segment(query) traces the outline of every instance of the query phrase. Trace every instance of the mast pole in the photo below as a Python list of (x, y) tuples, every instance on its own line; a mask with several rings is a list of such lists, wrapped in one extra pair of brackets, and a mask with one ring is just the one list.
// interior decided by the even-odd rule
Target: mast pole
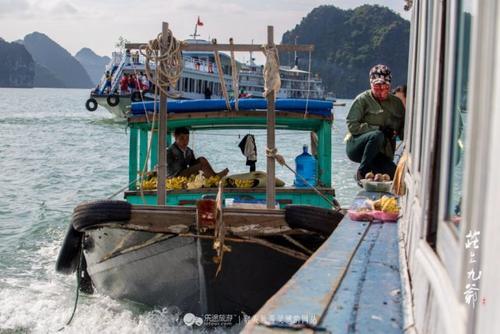
[[(166, 151), (167, 120), (167, 97), (163, 89), (160, 89), (160, 111), (159, 130), (158, 139), (159, 143), (158, 148), (158, 155), (159, 163), (157, 185), (157, 205), (162, 206), (166, 205), (166, 190), (165, 183), (167, 166)], [(162, 24), (162, 32), (161, 55), (163, 56), (166, 51), (163, 46), (169, 43), (168, 37), (168, 23), (164, 22)], [(160, 76), (160, 82), (166, 83), (166, 78)], [(158, 72), (158, 75), (162, 76), (162, 72)], [(165, 83), (165, 90), (167, 86)]]
[[(274, 151), (275, 147), (275, 96), (276, 92), (272, 91), (267, 95), (267, 147), (270, 152)], [(266, 194), (266, 201), (268, 209), (275, 208), (276, 197), (275, 194), (275, 161), (274, 157), (268, 155), (267, 160), (267, 171)], [(267, 26), (267, 44), (270, 46), (274, 46), (274, 33), (273, 26)]]

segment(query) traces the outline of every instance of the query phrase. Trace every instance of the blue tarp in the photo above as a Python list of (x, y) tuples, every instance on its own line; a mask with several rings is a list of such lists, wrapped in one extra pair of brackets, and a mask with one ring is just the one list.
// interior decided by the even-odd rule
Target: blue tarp
[[(317, 100), (293, 99), (276, 99), (275, 110), (286, 111), (299, 112), (303, 113), (307, 109), (308, 113), (326, 116), (331, 115), (331, 110), (333, 107), (333, 101)], [(167, 109), (169, 113), (198, 112), (217, 111), (226, 110), (226, 104), (224, 99), (203, 99), (199, 100), (171, 100), (167, 102)], [(267, 99), (241, 99), (239, 102), (239, 110), (248, 110), (267, 109)], [(137, 115), (144, 114), (145, 110), (149, 112), (153, 112), (156, 102), (156, 110), (159, 111), (159, 102), (149, 101), (131, 103), (131, 110), (132, 114)], [(232, 109), (234, 110), (235, 101), (230, 101)]]

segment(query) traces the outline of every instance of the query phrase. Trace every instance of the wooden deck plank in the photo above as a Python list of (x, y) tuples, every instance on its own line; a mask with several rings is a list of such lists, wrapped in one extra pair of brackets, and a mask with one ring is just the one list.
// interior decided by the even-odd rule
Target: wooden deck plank
[(357, 332), (362, 333), (378, 333), (391, 334), (402, 333), (403, 325), (401, 290), (401, 284), (399, 270), (399, 253), (397, 233), (397, 224), (386, 223), (382, 225), (382, 229), (371, 253), (366, 275), (361, 291), (360, 300), (356, 325)]
[(346, 274), (345, 278), (334, 297), (331, 304), (322, 321), (322, 326), (330, 328), (334, 328), (344, 333), (348, 333), (356, 315), (355, 309), (359, 302), (359, 286), (365, 273), (365, 269), (369, 259), (368, 254), (378, 236), (379, 231), (379, 227), (375, 225), (370, 227), (362, 243), (358, 249), (356, 254), (351, 262), (350, 268)]
[(266, 333), (274, 330), (258, 324), (261, 320), (270, 320), (291, 317), (306, 317), (309, 324), (317, 326), (342, 280), (351, 260), (369, 227), (368, 223), (353, 222), (345, 218), (333, 234), (290, 280), (287, 284), (274, 295), (252, 319), (242, 332), (249, 333)]
[(400, 290), (401, 286), (399, 271), (397, 224), (386, 223), (384, 224), (372, 224), (350, 267), (323, 320), (320, 325), (333, 332), (352, 333), (380, 333), (389, 334), (402, 332), (402, 314)]

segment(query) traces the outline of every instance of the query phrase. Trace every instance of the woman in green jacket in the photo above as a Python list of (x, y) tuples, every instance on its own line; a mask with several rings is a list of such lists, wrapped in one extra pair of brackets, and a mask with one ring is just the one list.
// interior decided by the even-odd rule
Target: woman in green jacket
[(353, 102), (346, 119), (348, 131), (346, 138), (346, 152), (350, 160), (360, 163), (356, 176), (357, 181), (363, 178), (367, 172), (389, 174), (393, 178), (396, 167), (393, 161), (396, 136), (403, 138), (404, 130), (404, 107), (400, 99), (390, 93), (390, 87), (392, 78), (390, 69), (385, 65), (378, 64), (370, 70), (369, 76), (371, 88), (357, 96)]

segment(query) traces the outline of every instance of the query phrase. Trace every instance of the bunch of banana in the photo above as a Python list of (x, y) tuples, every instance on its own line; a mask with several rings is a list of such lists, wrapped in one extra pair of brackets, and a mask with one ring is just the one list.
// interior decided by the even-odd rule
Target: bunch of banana
[(156, 189), (157, 185), (157, 178), (155, 177), (153, 177), (148, 180), (143, 180), (141, 185), (142, 189), (147, 190), (149, 190)]
[(198, 189), (203, 187), (204, 186), (205, 178), (202, 171), (199, 171), (199, 174), (190, 177), (187, 183), (187, 189)]
[(379, 199), (381, 210), (388, 213), (398, 213), (399, 209), (396, 198), (392, 197), (384, 196), (380, 199)]
[(220, 180), (220, 177), (215, 175), (215, 176), (210, 177), (205, 179), (204, 183), (204, 187), (217, 187), (218, 184)]
[(185, 177), (181, 176), (179, 177), (175, 177), (166, 179), (166, 189), (171, 190), (177, 190), (186, 188), (187, 182), (188, 184), (188, 179)]
[(241, 179), (235, 179), (234, 181), (237, 188), (251, 188), (254, 184), (254, 180), (252, 179), (245, 180)]

